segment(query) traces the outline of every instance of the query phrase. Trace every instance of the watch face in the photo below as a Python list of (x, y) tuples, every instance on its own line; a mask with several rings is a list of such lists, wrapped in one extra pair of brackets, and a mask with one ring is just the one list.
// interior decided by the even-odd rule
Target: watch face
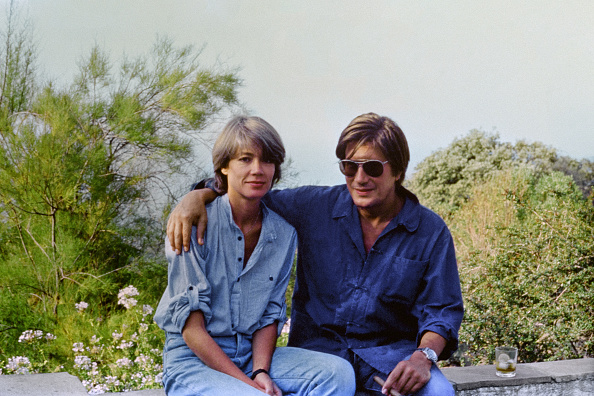
[(426, 355), (427, 359), (431, 360), (432, 362), (436, 363), (438, 358), (436, 353), (431, 348), (425, 347), (427, 348), (422, 348), (418, 349), (420, 350)]

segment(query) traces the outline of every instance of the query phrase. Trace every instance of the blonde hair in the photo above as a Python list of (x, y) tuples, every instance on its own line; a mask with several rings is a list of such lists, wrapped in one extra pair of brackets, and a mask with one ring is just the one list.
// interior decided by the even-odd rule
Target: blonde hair
[(277, 131), (267, 122), (260, 117), (252, 116), (245, 116), (241, 115), (233, 118), (228, 122), (218, 137), (214, 145), (212, 152), (213, 163), (215, 174), (215, 187), (221, 192), (226, 192), (228, 187), (227, 182), (227, 177), (221, 173), (221, 169), (228, 167), (229, 161), (235, 157), (242, 149), (256, 147), (260, 149), (262, 154), (262, 160), (275, 164), (275, 173), (273, 177), (272, 186), (281, 178), (281, 165), (284, 161), (285, 151), (281, 138)]

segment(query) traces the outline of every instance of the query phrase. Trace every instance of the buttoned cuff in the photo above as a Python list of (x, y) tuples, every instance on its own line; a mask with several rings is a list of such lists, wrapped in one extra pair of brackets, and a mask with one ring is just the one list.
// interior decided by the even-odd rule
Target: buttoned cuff
[(172, 317), (172, 323), (179, 331), (181, 333), (191, 312), (200, 310), (203, 314), (205, 319), (205, 324), (209, 322), (212, 316), (212, 312), (208, 304), (208, 300), (206, 296), (201, 296), (196, 286), (189, 285), (184, 294), (180, 295), (176, 302), (175, 302), (171, 308), (173, 312)]

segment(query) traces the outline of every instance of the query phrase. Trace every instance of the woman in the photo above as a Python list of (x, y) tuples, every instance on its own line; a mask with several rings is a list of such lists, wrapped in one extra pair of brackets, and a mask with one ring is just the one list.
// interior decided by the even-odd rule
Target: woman
[(168, 285), (156, 311), (155, 321), (167, 334), (164, 350), (164, 386), (168, 395), (259, 395), (263, 393), (278, 396), (283, 394), (306, 395), (353, 395), (355, 387), (353, 369), (347, 361), (327, 354), (296, 348), (275, 348), (277, 337), (286, 319), (285, 291), (288, 283), (297, 242), (295, 229), (262, 203), (261, 199), (280, 178), (285, 152), (279, 135), (270, 124), (260, 118), (240, 116), (232, 119), (219, 136), (213, 149), (213, 160), (218, 188), (226, 193), (207, 206), (208, 218), (217, 220), (209, 223), (203, 246), (194, 241), (190, 250), (179, 255), (171, 249), (169, 241), (165, 243), (169, 267)]

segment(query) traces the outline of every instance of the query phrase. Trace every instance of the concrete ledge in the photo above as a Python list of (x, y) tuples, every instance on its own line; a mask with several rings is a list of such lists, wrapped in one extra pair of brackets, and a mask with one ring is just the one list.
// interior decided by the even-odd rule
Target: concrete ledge
[(31, 396), (35, 395), (62, 396), (86, 396), (87, 392), (85, 388), (77, 377), (64, 372), (58, 373), (42, 374), (8, 375), (0, 375), (0, 394), (4, 396)]
[[(543, 396), (569, 396), (594, 395), (594, 358), (523, 364), (518, 364), (516, 376), (511, 378), (502, 378), (495, 375), (495, 365), (446, 368), (442, 369), (443, 373), (454, 386), (457, 396), (478, 396), (482, 395), (495, 396), (501, 395), (530, 396), (536, 395)], [(67, 373), (63, 372), (52, 374), (17, 375), (0, 375), (0, 395), (5, 396), (35, 396), (39, 395), (62, 396), (82, 396), (87, 395), (86, 390), (78, 378)], [(163, 389), (148, 390), (119, 393), (111, 393), (107, 395), (147, 396), (166, 396)]]
[(594, 358), (580, 359), (538, 363), (518, 364), (516, 377), (504, 378), (495, 376), (495, 365), (474, 366), (459, 368), (443, 368), (442, 372), (454, 386), (457, 396), (484, 395), (511, 395), (524, 396), (541, 395), (546, 396), (551, 395), (594, 395)]

